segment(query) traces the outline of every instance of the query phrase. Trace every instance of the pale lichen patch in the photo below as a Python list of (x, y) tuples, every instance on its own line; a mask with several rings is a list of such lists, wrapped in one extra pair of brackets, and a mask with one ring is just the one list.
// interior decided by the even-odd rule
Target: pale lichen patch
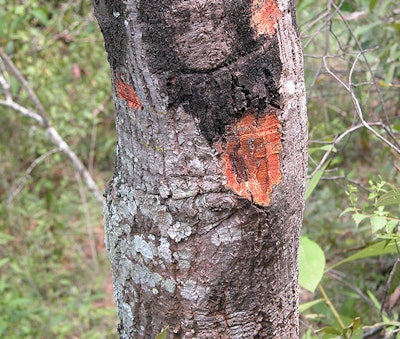
[(163, 259), (169, 263), (172, 262), (172, 253), (170, 249), (170, 245), (168, 240), (167, 239), (162, 237), (161, 239), (160, 237), (160, 244), (157, 249), (158, 249), (158, 256)]
[(177, 261), (179, 269), (182, 271), (184, 271), (191, 268), (191, 262), (193, 258), (193, 252), (189, 249), (182, 249), (178, 252), (174, 252), (173, 254), (173, 258)]
[(119, 316), (121, 317), (121, 321), (123, 322), (125, 326), (130, 326), (131, 329), (133, 326), (135, 317), (132, 311), (132, 309), (129, 303), (123, 302), (121, 306), (120, 304), (120, 309)]
[(222, 244), (226, 244), (231, 242), (240, 240), (242, 236), (241, 233), (240, 229), (234, 228), (235, 229), (223, 227), (225, 228), (220, 227), (222, 228), (218, 228), (216, 232), (211, 236), (211, 240), (212, 244), (218, 247)]
[(171, 226), (168, 230), (167, 233), (170, 237), (172, 239), (177, 243), (188, 238), (192, 233), (192, 228), (187, 224), (179, 222), (177, 222)]
[(182, 287), (180, 289), (180, 293), (183, 298), (190, 301), (196, 301), (200, 300), (204, 298), (206, 293), (206, 288), (198, 284), (196, 281), (190, 279), (182, 283)]
[(135, 235), (134, 238), (134, 244), (135, 250), (136, 252), (141, 254), (144, 257), (149, 259), (153, 259), (153, 254), (152, 250), (150, 246), (142, 237), (142, 236)]
[(165, 279), (161, 281), (161, 287), (168, 291), (168, 292), (173, 293), (174, 293), (176, 286), (176, 282), (174, 280), (170, 279)]

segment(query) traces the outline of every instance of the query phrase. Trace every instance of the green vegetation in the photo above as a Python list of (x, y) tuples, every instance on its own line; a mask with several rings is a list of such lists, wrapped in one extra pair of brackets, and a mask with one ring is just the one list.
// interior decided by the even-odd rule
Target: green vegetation
[(299, 0), (297, 5), (301, 36), (303, 45), (310, 131), (309, 154), (309, 175), (306, 212), (300, 256), (300, 282), (303, 289), (301, 300), (301, 325), (304, 338), (395, 338), (399, 330), (399, 314), (400, 238), (399, 234), (400, 214), (400, 123), (399, 107), (400, 95), (400, 13), (396, 1), (379, 2), (374, 0), (326, 1)]
[[(0, 303), (0, 338), (116, 338), (117, 315), (113, 303), (107, 251), (103, 244), (101, 205), (86, 187), (91, 177), (101, 191), (112, 174), (115, 140), (109, 74), (102, 38), (92, 14), (91, 1), (0, 0), (0, 109)], [(400, 189), (400, 104), (400, 12), (396, 1), (356, 0), (343, 1), (299, 0), (297, 13), (303, 42), (310, 128), (310, 166), (306, 210), (301, 251), (301, 325), (303, 338), (367, 338), (371, 334), (394, 338), (399, 329), (400, 279), (399, 249)], [(86, 168), (88, 177), (54, 139), (49, 138), (51, 127), (55, 129)], [(35, 96), (41, 102), (43, 110), (35, 102)]]
[[(6, 105), (7, 92), (14, 102), (39, 115), (43, 114), (8, 63), (0, 60), (0, 98), (3, 102), (0, 106), (0, 199), (0, 338), (115, 338), (117, 319), (115, 306), (113, 302), (108, 256), (103, 244), (103, 226), (101, 206), (86, 189), (85, 183), (66, 154), (61, 151), (59, 146), (49, 140), (47, 129), (36, 120)], [(113, 107), (111, 102), (109, 72), (101, 35), (93, 16), (90, 1), (0, 1), (0, 51), (7, 54), (42, 104), (45, 116), (87, 168), (101, 190), (112, 175), (114, 146)]]

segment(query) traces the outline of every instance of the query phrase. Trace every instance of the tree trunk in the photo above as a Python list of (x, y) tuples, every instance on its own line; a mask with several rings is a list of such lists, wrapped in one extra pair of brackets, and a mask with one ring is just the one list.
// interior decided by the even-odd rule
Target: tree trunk
[(168, 327), (168, 338), (298, 338), (298, 276), (297, 253), (304, 203), (303, 195), (305, 187), (307, 130), (301, 49), (295, 21), (295, 9), (292, 1), (280, 0), (125, 0), (95, 0), (95, 12), (104, 37), (110, 65), (116, 111), (117, 141), (115, 172), (106, 192), (107, 203), (105, 208), (106, 244), (110, 252), (116, 301), (121, 322), (119, 328), (120, 338), (153, 338), (164, 328)]

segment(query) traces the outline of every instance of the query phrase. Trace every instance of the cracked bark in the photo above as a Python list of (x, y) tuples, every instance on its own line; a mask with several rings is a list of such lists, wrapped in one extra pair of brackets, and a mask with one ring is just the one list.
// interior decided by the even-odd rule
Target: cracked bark
[(105, 208), (106, 243), (110, 253), (116, 301), (120, 318), (119, 333), (121, 338), (152, 338), (167, 326), (169, 338), (298, 338), (298, 316), (297, 251), (304, 204), (303, 198), (307, 158), (306, 154), (307, 132), (301, 50), (295, 22), (294, 4), (290, 1), (278, 0), (241, 1), (149, 0), (95, 0), (95, 13), (104, 37), (110, 68), (116, 112), (117, 142), (115, 174), (106, 191), (107, 201)]

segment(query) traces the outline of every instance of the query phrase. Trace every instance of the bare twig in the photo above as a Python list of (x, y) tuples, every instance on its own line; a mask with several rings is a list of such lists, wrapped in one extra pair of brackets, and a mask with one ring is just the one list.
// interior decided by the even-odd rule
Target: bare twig
[(63, 151), (71, 161), (76, 169), (82, 177), (86, 185), (89, 190), (95, 197), (100, 204), (103, 204), (104, 200), (102, 195), (98, 189), (96, 184), (94, 180), (84, 165), (77, 156), (71, 149), (68, 144), (67, 144), (53, 127), (46, 128), (46, 133), (49, 139)]
[[(3, 76), (3, 75), (0, 75), (0, 84), (3, 88), (3, 91), (5, 95), (6, 101), (11, 101), (12, 99), (11, 93), (10, 90), (10, 86), (8, 82), (7, 82)], [(3, 74), (3, 71), (2, 66), (0, 69), (0, 70), (2, 74)], [(0, 65), (1, 66), (1, 63)]]
[(370, 190), (362, 185), (359, 181), (351, 179), (346, 176), (322, 176), (320, 180), (331, 180), (336, 182), (339, 180), (344, 180), (349, 183), (358, 187), (363, 190), (367, 192), (370, 192)]
[[(384, 296), (383, 296), (380, 309), (379, 314), (380, 319), (382, 320), (382, 316), (385, 302), (386, 302), (387, 296), (389, 292), (393, 280), (400, 264), (400, 257), (398, 257), (395, 262), (393, 266), (386, 284), (384, 291)], [(399, 250), (397, 242), (396, 243), (397, 249), (399, 255)]]
[(346, 275), (341, 272), (338, 271), (333, 269), (328, 272), (328, 276), (329, 275), (340, 282), (353, 290), (365, 301), (372, 307), (376, 306), (374, 304), (369, 297), (362, 292), (358, 287), (353, 284), (349, 283), (346, 279)]
[(45, 129), (45, 133), (50, 141), (68, 157), (77, 171), (83, 179), (88, 189), (95, 197), (100, 204), (104, 204), (104, 200), (94, 180), (84, 165), (75, 153), (59, 134), (56, 129), (52, 126), (40, 101), (33, 90), (29, 85), (28, 81), (24, 78), (10, 58), (0, 49), (0, 56), (5, 64), (22, 85), (27, 92), (37, 111), (26, 108), (14, 102), (10, 92), (9, 91), (9, 86), (4, 78), (5, 77), (0, 77), (0, 83), (3, 87), (5, 94), (6, 100), (0, 100), (0, 105), (6, 106), (36, 121), (39, 125)]
[(325, 302), (331, 311), (335, 318), (341, 328), (342, 329), (346, 328), (339, 314), (328, 296), (325, 291), (322, 285), (320, 284), (319, 283), (318, 288), (319, 290), (322, 295)]
[[(23, 115), (28, 117), (36, 121), (40, 126), (44, 127), (44, 121), (41, 115), (38, 114), (22, 106), (15, 102), (11, 99), (9, 99), (5, 101), (4, 100), (0, 100), (0, 105), (8, 107), (18, 112)], [(0, 79), (2, 78), (1, 76)]]
[(12, 61), (4, 51), (0, 48), (0, 56), (5, 64), (10, 70), (22, 85), (28, 94), (29, 97), (33, 103), (37, 110), (43, 121), (43, 126), (47, 128), (49, 125), (48, 119), (43, 106), (33, 90), (29, 85), (28, 81), (26, 80)]
[[(327, 57), (323, 57), (324, 65), (328, 73), (338, 81), (349, 93), (351, 97), (357, 115), (360, 120), (362, 125), (366, 128), (379, 139), (388, 145), (392, 149), (397, 153), (400, 154), (400, 148), (399, 148), (388, 140), (370, 126), (372, 125), (364, 119), (364, 115), (358, 100), (354, 92), (351, 79), (353, 74), (355, 65), (357, 62), (360, 56), (364, 52), (359, 52), (352, 66), (351, 70), (349, 74), (349, 84), (347, 84), (342, 80), (333, 72), (330, 69), (326, 61)], [(380, 126), (384, 126), (382, 122)]]
[(390, 121), (383, 98), (381, 90), (379, 85), (377, 84), (375, 75), (372, 69), (368, 60), (363, 52), (362, 46), (360, 42), (355, 35), (352, 29), (348, 23), (346, 19), (340, 10), (340, 5), (338, 6), (333, 3), (332, 5), (335, 7), (338, 12), (338, 14), (341, 18), (352, 38), (356, 43), (359, 50), (362, 55), (364, 61), (370, 74), (376, 90), (378, 94), (378, 97), (382, 107), (386, 120), (388, 133), (392, 138), (395, 144), (400, 148), (400, 145), (397, 140), (394, 136), (390, 126)]
[(94, 268), (96, 273), (98, 274), (100, 270), (99, 268), (98, 255), (96, 247), (96, 241), (93, 230), (93, 224), (92, 224), (88, 206), (87, 196), (82, 183), (82, 179), (80, 175), (76, 172), (75, 176), (78, 184), (80, 196), (81, 196), (82, 205), (84, 209), (86, 228), (87, 233), (91, 257), (94, 262)]
[[(361, 128), (362, 128), (366, 127), (362, 124), (358, 124), (358, 125), (353, 126), (348, 129), (344, 132), (335, 138), (336, 139), (332, 142), (330, 147), (326, 152), (319, 163), (314, 170), (310, 176), (311, 177), (313, 177), (323, 166), (334, 149), (338, 143), (340, 143), (346, 136), (355, 131)], [(384, 125), (380, 122), (374, 122), (376, 123), (371, 123), (368, 125), (373, 126), (380, 126)]]
[(93, 111), (93, 123), (91, 136), (90, 147), (88, 163), (88, 169), (91, 174), (93, 171), (94, 163), (95, 147), (97, 135), (97, 117), (100, 113), (104, 111), (105, 107), (106, 103), (107, 104), (111, 97), (107, 96), (102, 104)]

